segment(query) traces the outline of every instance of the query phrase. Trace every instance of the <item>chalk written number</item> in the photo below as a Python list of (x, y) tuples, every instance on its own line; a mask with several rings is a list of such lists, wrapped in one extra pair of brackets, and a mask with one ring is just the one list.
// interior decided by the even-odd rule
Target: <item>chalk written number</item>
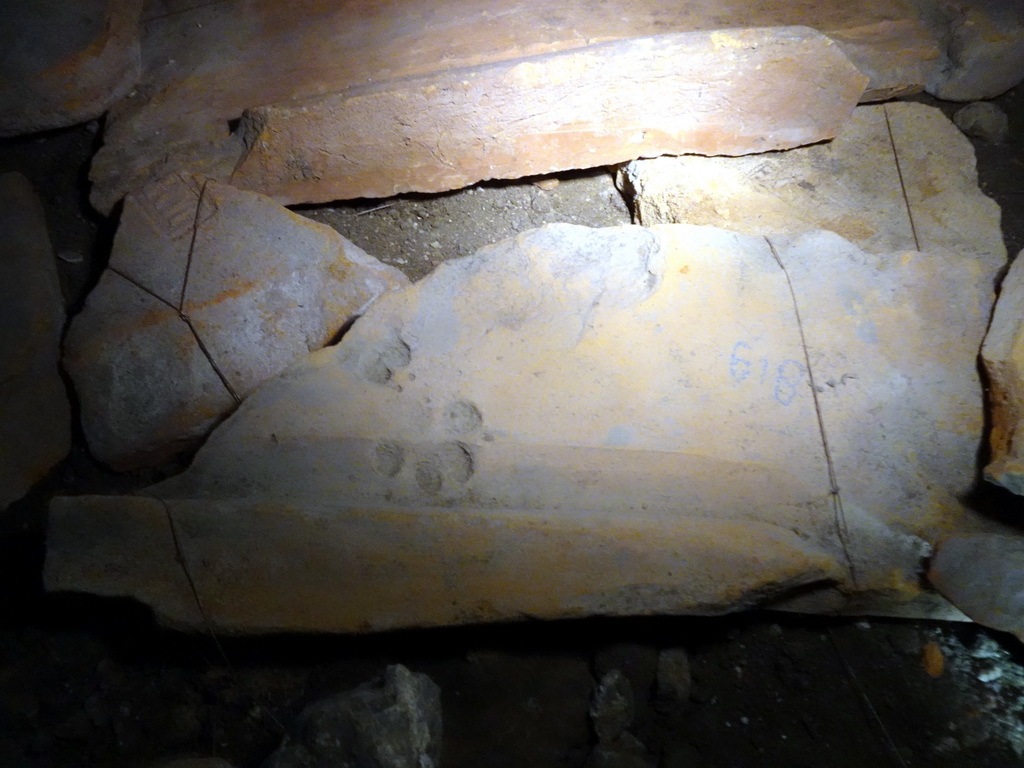
[(739, 383), (750, 380), (760, 385), (772, 385), (773, 398), (782, 406), (788, 406), (795, 398), (799, 391), (799, 385), (804, 382), (805, 366), (797, 360), (785, 359), (776, 365), (764, 357), (755, 357), (752, 346), (748, 342), (739, 341), (733, 346), (729, 362), (729, 373), (734, 382)]

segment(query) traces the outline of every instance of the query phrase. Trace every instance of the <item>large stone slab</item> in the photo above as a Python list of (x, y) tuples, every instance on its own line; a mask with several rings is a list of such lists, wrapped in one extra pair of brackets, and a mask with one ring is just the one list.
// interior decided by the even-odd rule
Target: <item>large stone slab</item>
[[(58, 498), (51, 509), (47, 588), (134, 596), (150, 603), (165, 622), (194, 627), (195, 601), (185, 589), (169, 593), (167, 571), (180, 556), (217, 631), (358, 631), (532, 617), (718, 612), (780, 602), (798, 587), (804, 596), (784, 604), (802, 610), (942, 615), (942, 608), (920, 592), (922, 557), (942, 530), (985, 528), (957, 499), (972, 486), (984, 422), (976, 356), (993, 298), (986, 270), (976, 262), (933, 252), (873, 255), (828, 232), (766, 238), (688, 225), (597, 230), (553, 224), (445, 264), (418, 284), (382, 296), (334, 347), (321, 350), (258, 389), (210, 438), (187, 472), (134, 497)], [(129, 547), (131, 527), (139, 526), (138, 547)], [(108, 542), (102, 530), (111, 524), (120, 532)]]
[(263, 196), (193, 176), (177, 175), (145, 188), (127, 199), (107, 270), (69, 330), (64, 361), (79, 393), (85, 436), (95, 456), (118, 470), (159, 462), (193, 446), (260, 383), (331, 340), (345, 324), (382, 293), (409, 282), (401, 273), (373, 259), (329, 228), (292, 213)]
[(142, 73), (139, 39), (139, 20), (143, 0), (13, 0), (4, 4), (4, 20), (0, 27), (0, 47), (4, 52), (0, 65), (0, 137), (67, 126), (98, 117), (133, 88)]
[(261, 191), (286, 204), (366, 197), (386, 197), (405, 192), (437, 192), (463, 187), (481, 180), (511, 178), (619, 163), (636, 157), (675, 153), (739, 155), (788, 148), (832, 138), (854, 108), (867, 82), (831, 39), (808, 28), (776, 28), (717, 32), (695, 32), (619, 41), (507, 63), (497, 63), (355, 90), (293, 104), (265, 107), (248, 112), (243, 122), (248, 152), (232, 176), (234, 185)]
[(969, 141), (940, 110), (914, 103), (893, 103), (885, 105), (858, 107), (834, 141), (787, 152), (747, 157), (665, 157), (631, 162), (622, 173), (621, 179), (633, 194), (637, 220), (646, 225), (676, 222), (721, 226), (749, 233), (794, 233), (817, 227), (834, 231), (874, 254), (903, 250), (941, 251), (956, 257), (978, 261), (994, 276), (1007, 262), (998, 205), (979, 190), (974, 151)]
[(65, 319), (63, 301), (42, 205), (27, 179), (16, 173), (0, 174), (0, 230), (5, 234), (0, 259), (0, 432), (0, 511), (19, 498), (55, 464), (65, 456), (70, 446), (70, 413), (65, 387), (58, 371), (60, 339)]
[(544, 11), (485, 0), (440, 4), (430, 0), (402, 0), (281, 3), (271, 0), (237, 0), (155, 10), (146, 27), (147, 68), (136, 95), (121, 102), (106, 121), (104, 143), (91, 171), (93, 205), (109, 212), (126, 193), (160, 177), (183, 170), (227, 179), (244, 149), (231, 127), (246, 109), (339, 93), (355, 87), (573, 49), (615, 40), (687, 31), (804, 25), (821, 30), (836, 41), (871, 81), (864, 95), (869, 100), (922, 89), (940, 56), (939, 34), (922, 22), (909, 0), (771, 0), (644, 0), (613, 0), (596, 4), (587, 0), (568, 0)]
[(990, 461), (985, 470), (985, 478), (1018, 494), (1024, 494), (1024, 456), (1021, 449), (1019, 436), (1024, 415), (1024, 260), (1019, 253), (1002, 282), (991, 324), (982, 348), (982, 357), (989, 383), (988, 402), (991, 410)]

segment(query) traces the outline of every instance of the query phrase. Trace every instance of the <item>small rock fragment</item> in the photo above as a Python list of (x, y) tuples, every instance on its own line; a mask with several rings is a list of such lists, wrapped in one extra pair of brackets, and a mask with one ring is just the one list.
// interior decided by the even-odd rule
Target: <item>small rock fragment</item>
[(634, 700), (632, 687), (624, 674), (618, 670), (612, 670), (604, 675), (595, 689), (590, 708), (590, 713), (595, 733), (599, 742), (610, 744), (620, 738), (625, 730), (632, 725), (634, 713)]
[(668, 703), (684, 703), (689, 699), (692, 681), (689, 655), (686, 649), (681, 647), (663, 649), (658, 653), (657, 674), (657, 698)]
[(954, 123), (968, 136), (992, 144), (1001, 144), (1006, 142), (1009, 136), (1009, 122), (1006, 113), (995, 104), (988, 102), (975, 102), (959, 109), (953, 116)]
[(315, 766), (331, 766), (335, 768), (433, 768), (439, 765), (442, 734), (442, 716), (440, 690), (426, 675), (412, 672), (400, 664), (386, 668), (383, 681), (372, 681), (352, 690), (310, 705), (301, 713), (280, 747), (263, 764), (263, 768), (309, 768)]

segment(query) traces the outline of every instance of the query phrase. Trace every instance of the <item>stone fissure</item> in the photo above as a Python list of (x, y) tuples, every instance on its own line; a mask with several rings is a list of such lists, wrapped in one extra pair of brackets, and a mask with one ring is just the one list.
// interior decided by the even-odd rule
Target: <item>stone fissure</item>
[(804, 327), (794, 286), (788, 271), (771, 239), (764, 237), (774, 258), (785, 278), (792, 301), (793, 309), (802, 349), (810, 388), (829, 477), (829, 491), (833, 505), (834, 523), (837, 536), (840, 542), (853, 585), (858, 586), (857, 572), (850, 552), (848, 531), (839, 483), (832, 455), (814, 376)]
[(884, 104), (882, 106), (889, 140), (900, 185), (900, 189), (905, 206), (910, 227), (916, 251), (920, 251), (921, 247), (908, 196), (899, 157), (895, 143), (887, 108)]

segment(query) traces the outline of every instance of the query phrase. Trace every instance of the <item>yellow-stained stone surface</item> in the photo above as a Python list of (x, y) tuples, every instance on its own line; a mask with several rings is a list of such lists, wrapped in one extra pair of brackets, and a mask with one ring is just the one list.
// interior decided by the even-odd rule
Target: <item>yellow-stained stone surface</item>
[(872, 253), (919, 249), (929, 253), (940, 251), (977, 262), (990, 269), (993, 279), (1006, 262), (998, 205), (979, 190), (974, 151), (968, 139), (940, 110), (913, 102), (856, 107), (851, 119), (833, 141), (780, 153), (733, 158), (686, 156), (633, 161), (621, 172), (621, 181), (634, 193), (637, 216), (642, 224), (687, 223), (719, 226), (750, 233), (793, 233), (819, 228), (834, 231)]
[(329, 342), (342, 326), (382, 293), (409, 283), (400, 272), (375, 260), (331, 229), (282, 208), (268, 198), (198, 177), (181, 174), (168, 177), (128, 197), (123, 211), (108, 268), (69, 329), (64, 359), (81, 401), (83, 429), (94, 456), (120, 470), (163, 461), (204, 437), (251, 390), (305, 355)]
[(1024, 494), (1024, 456), (1021, 451), (1019, 433), (1024, 412), (1022, 405), (1024, 401), (1024, 261), (1019, 253), (1001, 284), (999, 297), (982, 350), (982, 357), (989, 381), (989, 400), (992, 422), (990, 434), (991, 459), (985, 470), (985, 478), (1018, 494)]
[(552, 224), (444, 264), (421, 282), (379, 298), (336, 346), (319, 351), (257, 389), (212, 435), (187, 472), (148, 489), (144, 498), (58, 499), (51, 508), (47, 587), (137, 596), (169, 623), (196, 627), (182, 595), (154, 597), (164, 555), (124, 557), (125, 539), (78, 547), (76, 529), (94, 516), (123, 519), (121, 533), (171, 524), (210, 619), (219, 631), (321, 630), (349, 631), (534, 617), (718, 612), (756, 605), (781, 604), (800, 586), (802, 610), (922, 614), (920, 571), (931, 544), (948, 531), (986, 528), (957, 499), (972, 486), (983, 427), (981, 391), (975, 361), (993, 296), (984, 266), (939, 252), (873, 255), (828, 232), (759, 237), (689, 224), (605, 229)]

